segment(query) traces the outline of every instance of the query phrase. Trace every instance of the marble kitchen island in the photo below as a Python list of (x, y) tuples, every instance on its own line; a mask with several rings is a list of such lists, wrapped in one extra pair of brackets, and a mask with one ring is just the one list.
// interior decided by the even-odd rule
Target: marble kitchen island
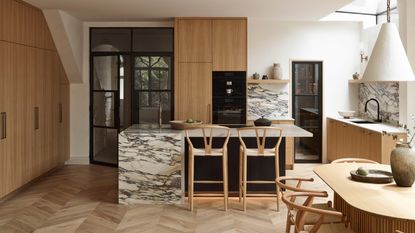
[[(136, 204), (140, 203), (159, 204), (166, 204), (183, 203), (185, 192), (185, 161), (187, 150), (183, 131), (170, 129), (168, 125), (164, 125), (161, 130), (155, 126), (153, 127), (144, 125), (134, 125), (119, 134), (119, 203), (124, 204)], [(231, 139), (228, 145), (229, 157), (229, 165), (230, 193), (235, 189), (231, 184), (235, 182), (234, 178), (238, 173), (233, 166), (237, 163), (239, 148), (237, 134), (237, 129), (231, 129)], [(283, 129), (283, 146), (286, 137), (312, 137), (311, 133), (294, 125), (279, 124), (274, 126), (279, 127)], [(280, 175), (285, 174), (285, 146), (280, 147)], [(209, 175), (202, 172), (209, 166), (216, 168), (215, 161), (211, 163), (195, 163), (195, 171), (200, 170), (202, 175)], [(200, 132), (196, 131), (191, 131), (190, 136), (193, 140), (199, 140), (202, 136)], [(272, 171), (268, 168), (257, 170), (256, 174), (272, 174)], [(213, 186), (212, 190), (201, 187), (202, 190), (209, 191), (216, 191), (217, 187)], [(225, 136), (219, 133), (213, 137), (221, 138)], [(245, 136), (254, 138), (255, 134)], [(264, 163), (271, 166), (274, 163)], [(213, 172), (213, 174), (220, 174), (220, 172)], [(199, 176), (196, 172), (195, 176)]]

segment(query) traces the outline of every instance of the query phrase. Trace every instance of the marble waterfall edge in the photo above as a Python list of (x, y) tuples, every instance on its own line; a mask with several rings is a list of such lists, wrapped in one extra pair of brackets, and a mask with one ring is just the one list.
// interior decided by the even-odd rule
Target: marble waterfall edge
[(279, 119), (288, 117), (288, 109), (289, 97), (288, 90), (286, 86), (278, 86), (266, 84), (259, 84), (257, 85), (248, 85), (248, 120), (254, 120), (259, 118), (263, 116), (269, 119)]
[(182, 150), (184, 142), (182, 133), (180, 131), (164, 133), (158, 132), (135, 133), (126, 131), (119, 133), (119, 204), (174, 204), (183, 202), (184, 189), (183, 188), (184, 180), (182, 168)]

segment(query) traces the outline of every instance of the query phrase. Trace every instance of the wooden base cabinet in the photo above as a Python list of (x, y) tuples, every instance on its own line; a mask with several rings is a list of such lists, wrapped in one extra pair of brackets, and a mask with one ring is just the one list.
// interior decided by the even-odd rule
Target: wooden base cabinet
[[(68, 157), (68, 121), (69, 95), (67, 82), (61, 88), (61, 80), (67, 80), (63, 68), (47, 27), (46, 22), (40, 10), (20, 1), (8, 0), (1, 0), (1, 23), (8, 22), (15, 26), (1, 26), (0, 51), (0, 193), (0, 198), (9, 194), (48, 171), (62, 164)], [(64, 110), (62, 117), (66, 121), (60, 121), (60, 104)], [(13, 14), (3, 11), (6, 9), (14, 9)]]
[[(329, 162), (340, 158), (344, 158), (348, 157), (369, 159), (384, 164), (390, 164), (390, 153), (395, 147), (395, 141), (392, 136), (384, 135), (381, 133), (370, 130), (351, 124), (331, 118), (327, 118), (327, 157)], [(398, 134), (398, 138), (406, 139), (406, 134)]]

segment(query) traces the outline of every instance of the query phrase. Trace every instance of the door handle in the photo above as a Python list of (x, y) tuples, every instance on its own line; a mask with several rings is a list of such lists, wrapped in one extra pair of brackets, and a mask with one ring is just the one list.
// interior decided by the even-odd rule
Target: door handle
[(0, 128), (1, 126), (0, 131), (0, 139), (6, 139), (7, 135), (7, 116), (6, 112), (1, 112), (1, 117)]
[(35, 107), (34, 110), (34, 129), (37, 130), (39, 129), (39, 107)]
[(62, 110), (63, 112), (62, 108), (63, 108), (61, 103), (59, 103), (59, 123), (62, 123), (63, 121), (63, 113)]

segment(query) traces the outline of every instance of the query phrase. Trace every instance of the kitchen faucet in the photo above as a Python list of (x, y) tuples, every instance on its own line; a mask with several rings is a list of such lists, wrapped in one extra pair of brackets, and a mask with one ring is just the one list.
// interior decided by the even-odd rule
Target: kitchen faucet
[(365, 112), (367, 112), (368, 103), (371, 101), (375, 101), (377, 104), (377, 120), (374, 121), (379, 122), (381, 122), (382, 121), (380, 117), (380, 105), (378, 100), (374, 98), (369, 99), (367, 102), (366, 100), (365, 107)]

